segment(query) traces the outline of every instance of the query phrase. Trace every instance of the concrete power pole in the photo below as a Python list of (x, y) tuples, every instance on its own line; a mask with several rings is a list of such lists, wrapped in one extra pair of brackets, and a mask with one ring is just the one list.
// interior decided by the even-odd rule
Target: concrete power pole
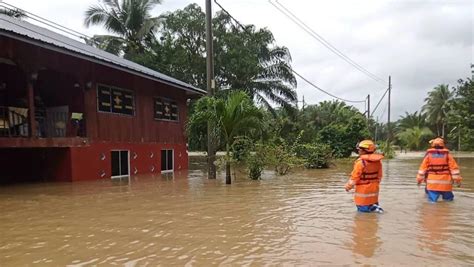
[(389, 80), (388, 97), (388, 120), (387, 125), (388, 135), (387, 139), (389, 144), (390, 143), (392, 136), (390, 121), (391, 117), (391, 88), (392, 90), (391, 83), (391, 76), (389, 76)]
[[(211, 97), (214, 96), (215, 83), (214, 78), (213, 53), (213, 45), (212, 22), (212, 7), (211, 0), (206, 0), (206, 52), (207, 74), (207, 95)], [(208, 179), (216, 179), (216, 167), (214, 163), (216, 159), (216, 144), (213, 132), (214, 132), (214, 122), (208, 122), (207, 132), (208, 138)]]
[(367, 119), (369, 123), (370, 121), (370, 94), (368, 94), (367, 99)]

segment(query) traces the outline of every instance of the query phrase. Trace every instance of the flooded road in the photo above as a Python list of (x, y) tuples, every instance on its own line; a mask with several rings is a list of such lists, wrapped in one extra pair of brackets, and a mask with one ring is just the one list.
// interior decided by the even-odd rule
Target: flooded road
[(455, 202), (428, 203), (422, 188), (417, 188), (415, 179), (420, 159), (397, 159), (384, 162), (384, 179), (381, 186), (380, 201), (386, 214), (357, 214), (350, 194), (344, 191), (343, 186), (351, 169), (351, 163), (341, 163), (331, 169), (303, 171), (280, 177), (274, 175), (271, 171), (266, 172), (262, 181), (250, 181), (238, 172), (236, 182), (229, 187), (224, 184), (223, 173), (219, 180), (207, 180), (201, 163), (192, 160), (189, 173), (177, 173), (172, 176), (133, 176), (130, 181), (102, 181), (48, 184), (29, 184), (0, 187), (0, 266), (32, 265), (45, 266), (69, 265), (74, 266), (119, 264), (129, 266), (149, 264), (153, 266), (188, 265), (204, 266), (217, 265), (317, 265), (331, 264), (446, 265), (474, 265), (474, 158), (464, 158), (459, 161), (464, 182), (463, 187), (455, 189)]

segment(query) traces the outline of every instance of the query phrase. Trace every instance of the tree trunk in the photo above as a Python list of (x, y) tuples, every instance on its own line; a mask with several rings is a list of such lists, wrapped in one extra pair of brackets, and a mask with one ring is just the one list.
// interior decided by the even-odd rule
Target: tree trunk
[(226, 184), (231, 184), (231, 170), (230, 161), (227, 160), (226, 163)]
[(226, 177), (226, 184), (231, 184), (231, 174), (230, 157), (230, 148), (229, 144), (226, 144)]

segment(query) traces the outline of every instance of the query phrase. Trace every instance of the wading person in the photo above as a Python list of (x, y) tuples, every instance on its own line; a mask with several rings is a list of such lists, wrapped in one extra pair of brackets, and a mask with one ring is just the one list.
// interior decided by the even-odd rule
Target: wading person
[(426, 191), (428, 198), (431, 202), (436, 202), (441, 194), (444, 201), (453, 201), (454, 195), (452, 192), (453, 182), (457, 183), (459, 187), (462, 179), (457, 163), (449, 152), (449, 150), (445, 148), (444, 140), (441, 138), (437, 138), (430, 141), (431, 148), (427, 150), (426, 154), (420, 166), (417, 177), (417, 182), (419, 186), (424, 181), (426, 184)]
[(382, 213), (383, 209), (378, 205), (379, 185), (382, 178), (382, 165), (381, 160), (383, 159), (383, 155), (375, 153), (376, 147), (372, 140), (365, 140), (358, 143), (356, 147), (359, 155), (359, 158), (355, 161), (352, 173), (349, 181), (345, 185), (345, 190), (350, 191), (355, 186), (354, 200), (358, 211), (361, 212), (375, 212)]

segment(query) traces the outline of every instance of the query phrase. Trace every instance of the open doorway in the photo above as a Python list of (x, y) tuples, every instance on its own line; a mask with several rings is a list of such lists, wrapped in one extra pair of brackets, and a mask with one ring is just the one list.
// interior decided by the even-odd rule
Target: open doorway
[(129, 155), (129, 151), (123, 150), (118, 150), (114, 151), (111, 151), (111, 177), (112, 179), (116, 178), (120, 178), (127, 177), (130, 175), (130, 166)]

